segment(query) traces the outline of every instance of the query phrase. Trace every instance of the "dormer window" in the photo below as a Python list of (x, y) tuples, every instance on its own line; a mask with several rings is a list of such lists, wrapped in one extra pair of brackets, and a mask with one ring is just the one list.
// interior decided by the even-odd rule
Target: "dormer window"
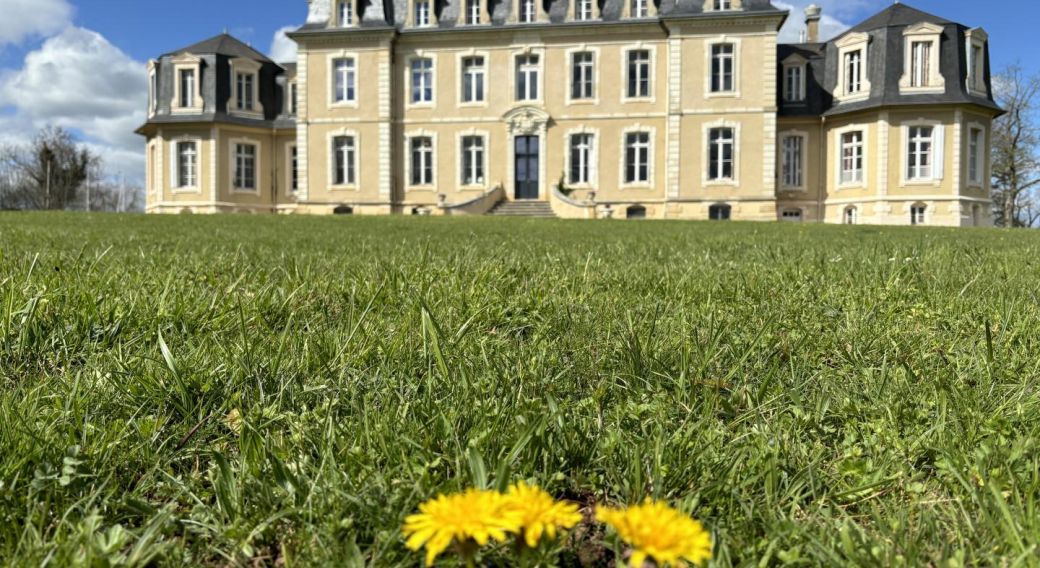
[(154, 60), (149, 62), (148, 66), (149, 74), (149, 104), (148, 102), (149, 115), (154, 115), (158, 107), (158, 74), (156, 64)]
[(354, 17), (353, 0), (338, 1), (337, 8), (337, 21), (339, 27), (348, 27), (353, 26)]
[(294, 81), (289, 84), (290, 97), (289, 104), (289, 114), (294, 115), (298, 115), (298, 92), (297, 83)]
[(786, 60), (783, 65), (783, 100), (787, 103), (804, 103), (806, 99), (807, 69), (807, 65), (805, 60), (798, 56), (794, 55)]
[(174, 83), (174, 93), (171, 111), (176, 114), (193, 113), (203, 112), (204, 106), (201, 90), (201, 58), (190, 54), (181, 54), (172, 59)]
[(466, 0), (465, 4), (466, 8), (465, 12), (466, 16), (465, 23), (468, 25), (477, 25), (481, 23), (481, 9), (479, 0)]
[(986, 55), (986, 44), (988, 40), (988, 36), (985, 31), (979, 28), (966, 31), (968, 66), (967, 86), (969, 93), (984, 96), (988, 96), (988, 91), (985, 77)]
[(429, 27), (431, 23), (430, 0), (416, 0), (414, 10), (415, 8), (414, 22), (416, 27)]
[(839, 53), (839, 60), (841, 64), (838, 83), (834, 92), (835, 98), (840, 102), (861, 100), (870, 96), (871, 84), (867, 75), (867, 61), (870, 36), (864, 33), (848, 33), (836, 42)]
[(258, 80), (261, 64), (251, 59), (243, 58), (238, 58), (230, 60), (233, 93), (230, 111), (232, 114), (254, 118), (263, 118), (263, 109), (258, 97)]
[(732, 0), (714, 0), (714, 11), (724, 11), (732, 9)]
[(631, 17), (636, 18), (644, 18), (648, 17), (649, 13), (648, 0), (631, 0), (632, 3), (631, 8)]
[(577, 4), (576, 8), (575, 19), (581, 21), (593, 20), (593, 0), (576, 0)]
[(706, 12), (720, 12), (740, 10), (742, 9), (742, 0), (702, 0), (702, 9)]
[(900, 82), (900, 93), (908, 94), (941, 93), (945, 91), (945, 84), (940, 67), (940, 43), (944, 28), (938, 25), (924, 22), (904, 29), (904, 73)]
[(520, 23), (533, 23), (536, 19), (536, 0), (521, 0), (520, 9)]

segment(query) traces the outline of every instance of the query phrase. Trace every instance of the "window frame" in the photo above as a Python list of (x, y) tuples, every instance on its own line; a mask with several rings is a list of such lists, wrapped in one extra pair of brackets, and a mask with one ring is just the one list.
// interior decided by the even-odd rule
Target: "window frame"
[[(865, 33), (852, 32), (845, 35), (835, 42), (838, 52), (838, 62), (840, 69), (836, 86), (833, 95), (836, 101), (840, 103), (864, 100), (870, 97), (872, 87), (869, 77), (869, 60), (871, 37)], [(860, 59), (858, 78), (859, 91), (850, 91), (848, 64), (847, 58), (858, 52)]]
[[(227, 106), (229, 114), (236, 116), (240, 116), (252, 118), (264, 118), (264, 108), (260, 98), (260, 73), (263, 65), (259, 62), (248, 58), (240, 57), (229, 60), (232, 93)], [(242, 96), (239, 80), (240, 77), (249, 79), (250, 89), (246, 96)], [(239, 103), (248, 104), (248, 108), (239, 108)]]
[[(300, 179), (298, 143), (294, 142), (286, 144), (286, 171), (287, 175), (286, 184), (286, 196), (293, 197), (299, 194)], [(293, 187), (295, 181), (297, 187)]]
[[(701, 170), (702, 186), (707, 187), (735, 187), (740, 185), (741, 158), (741, 130), (742, 126), (740, 122), (728, 120), (721, 120), (707, 123), (702, 126), (703, 161)], [(712, 148), (711, 134), (713, 130), (728, 129), (732, 131), (732, 142), (733, 146), (732, 157), (732, 178), (711, 178)]]
[[(423, 51), (419, 51), (405, 58), (405, 84), (407, 88), (405, 95), (406, 108), (412, 109), (431, 108), (436, 107), (437, 93), (437, 67), (436, 54)], [(415, 101), (415, 72), (414, 68), (415, 62), (428, 61), (430, 65), (428, 70), (424, 71), (429, 78), (429, 100)]]
[[(171, 62), (172, 66), (174, 94), (171, 103), (171, 114), (178, 114), (201, 113), (205, 111), (205, 104), (202, 94), (202, 59), (194, 55), (185, 53), (173, 58)], [(194, 74), (194, 92), (191, 106), (182, 105), (181, 70), (191, 70)]]
[[(362, 191), (362, 163), (361, 155), (363, 147), (361, 135), (359, 131), (344, 128), (327, 133), (326, 141), (327, 155), (327, 177), (329, 191)], [(336, 183), (337, 171), (335, 141), (341, 137), (353, 138), (354, 147), (353, 160), (349, 165), (345, 163), (344, 183)], [(354, 174), (353, 183), (347, 183), (348, 173), (352, 170)]]
[[(981, 28), (976, 28), (965, 31), (967, 70), (965, 80), (969, 94), (979, 96), (988, 97), (989, 90), (986, 78), (986, 70), (988, 62), (987, 52), (988, 48), (988, 34)], [(979, 58), (976, 57), (975, 49), (979, 50)]]
[[(202, 178), (203, 164), (203, 138), (195, 136), (181, 136), (169, 140), (171, 150), (170, 154), (169, 185), (173, 194), (202, 194), (203, 190)], [(194, 179), (194, 185), (180, 186), (180, 145), (188, 143), (194, 144), (195, 148)]]
[[(705, 71), (704, 98), (707, 100), (721, 98), (741, 98), (742, 44), (742, 39), (738, 37), (719, 36), (708, 39), (705, 43)], [(714, 77), (715, 47), (727, 45), (732, 46), (732, 89), (727, 91), (714, 91)]]
[[(564, 133), (565, 162), (564, 166), (567, 185), (576, 189), (583, 189), (594, 190), (598, 187), (599, 179), (599, 141), (600, 133), (599, 129), (582, 126), (571, 129)], [(576, 182), (571, 178), (574, 157), (572, 139), (577, 136), (589, 136), (590, 140), (586, 164), (586, 182)]]
[(847, 205), (842, 211), (841, 225), (855, 225), (859, 224), (859, 208), (855, 205)]
[[(457, 106), (461, 108), (472, 107), (487, 107), (489, 103), (489, 86), (488, 82), (490, 55), (488, 51), (471, 50), (458, 53), (456, 57), (456, 69), (458, 69), (458, 74), (456, 88), (456, 98)], [(467, 101), (465, 99), (466, 60), (475, 58), (483, 58), (480, 75), (480, 90), (483, 96), (481, 100)]]
[[(461, 20), (462, 18), (462, 25), (471, 26), (482, 25), (484, 22), (483, 7), (480, 0), (463, 0)], [(471, 18), (473, 15), (473, 7), (476, 6), (476, 18)]]
[[(540, 104), (544, 102), (544, 79), (545, 49), (538, 48), (515, 51), (511, 53), (511, 60), (512, 64), (511, 75), (512, 79), (511, 84), (511, 96), (514, 103)], [(529, 68), (533, 68), (536, 75), (534, 83), (537, 97), (533, 98), (519, 98), (519, 93), (520, 75), (522, 66), (520, 62), (520, 57), (537, 57), (537, 65), (526, 64)], [(527, 94), (530, 95), (530, 87), (528, 87)], [(530, 85), (530, 81), (524, 84)]]
[[(799, 57), (792, 57), (783, 63), (782, 88), (782, 98), (784, 103), (788, 105), (805, 105), (807, 102), (807, 86), (808, 62)], [(798, 72), (796, 92), (792, 93), (791, 88), (791, 83), (789, 75), (793, 70)]]
[[(806, 191), (808, 186), (808, 155), (809, 137), (808, 132), (802, 131), (791, 130), (780, 133), (778, 137), (779, 143), (778, 159), (779, 177), (779, 185), (782, 191)], [(787, 150), (786, 143), (788, 139), (795, 139), (799, 140), (800, 147), (799, 170), (798, 184), (789, 184), (787, 177), (785, 168), (787, 163)]]
[(923, 226), (928, 225), (931, 207), (928, 204), (920, 202), (914, 202), (908, 206), (907, 210), (910, 216), (910, 226)]
[[(260, 140), (248, 137), (237, 137), (229, 140), (229, 154), (230, 162), (228, 171), (229, 179), (229, 185), (232, 194), (241, 194), (260, 195), (263, 179), (262, 174), (262, 144)], [(254, 150), (253, 159), (253, 188), (236, 186), (237, 181), (239, 160), (238, 159), (238, 146), (252, 146)]]
[[(407, 192), (417, 191), (422, 192), (436, 192), (439, 180), (438, 169), (438, 139), (436, 132), (421, 129), (405, 133), (404, 139), (405, 162), (404, 177), (404, 185)], [(428, 166), (430, 178), (429, 183), (413, 183), (413, 169), (414, 165), (413, 150), (413, 140), (428, 139), (430, 143), (428, 154), (430, 162)]]
[[(657, 45), (640, 42), (635, 44), (627, 46), (622, 49), (620, 64), (621, 90), (621, 104), (646, 103), (656, 103), (657, 81)], [(628, 83), (632, 52), (644, 52), (648, 53), (648, 95), (629, 96)]]
[[(943, 26), (924, 22), (906, 28), (903, 32), (904, 42), (903, 73), (899, 83), (900, 94), (909, 95), (945, 93), (945, 80), (942, 73), (941, 61), (942, 38), (944, 31)], [(918, 56), (920, 52), (916, 49), (917, 45), (929, 45), (927, 56), (927, 70), (922, 70), (919, 64), (924, 63)], [(925, 82), (917, 85), (919, 79)]]
[[(619, 161), (619, 185), (621, 189), (653, 189), (655, 184), (656, 167), (655, 169), (656, 128), (636, 124), (622, 130), (620, 141), (621, 155)], [(646, 152), (646, 166), (647, 180), (636, 179), (629, 181), (627, 177), (628, 163), (629, 135), (642, 134), (647, 135)], [(638, 164), (636, 168), (638, 173)]]
[[(411, 0), (410, 7), (411, 12), (409, 20), (414, 28), (427, 28), (435, 26), (436, 22), (436, 18), (434, 13), (433, 0)], [(420, 3), (426, 6), (425, 15), (425, 20), (421, 20), (419, 7)]]
[[(983, 124), (976, 122), (969, 122), (967, 126), (968, 139), (966, 144), (967, 150), (967, 172), (968, 187), (975, 188), (983, 188), (987, 186), (986, 182), (989, 178), (989, 160), (985, 157), (989, 156), (988, 147), (988, 132)], [(980, 135), (979, 143), (975, 144), (974, 137), (975, 132)], [(972, 173), (973, 166), (976, 170), (974, 177)], [(976, 146), (973, 154), (973, 146)]]
[[(356, 14), (356, 7), (353, 0), (338, 0), (335, 5), (335, 10), (334, 15), (336, 28), (347, 28), (356, 26), (357, 15)], [(344, 13), (343, 9), (345, 6), (349, 8), (348, 12), (349, 18), (345, 22), (343, 17)]]
[[(465, 131), (456, 132), (456, 147), (458, 154), (456, 155), (457, 183), (461, 190), (483, 190), (488, 189), (490, 137), (488, 131), (470, 129)], [(475, 183), (465, 183), (467, 173), (465, 169), (466, 150), (465, 146), (466, 140), (472, 138), (479, 138), (482, 142), (479, 166), (482, 174), (482, 181)]]
[[(921, 118), (902, 122), (900, 126), (901, 136), (900, 187), (914, 186), (933, 186), (937, 188), (941, 185), (945, 177), (946, 126), (940, 121)], [(909, 174), (909, 161), (912, 129), (926, 127), (932, 129), (930, 157), (931, 161), (931, 176), (912, 178)]]
[[(870, 136), (869, 125), (863, 124), (853, 124), (835, 131), (835, 158), (837, 162), (835, 170), (835, 186), (837, 190), (850, 189), (863, 189), (868, 187), (869, 177), (869, 142)], [(862, 164), (860, 180), (844, 181), (845, 176), (844, 163), (845, 135), (859, 133), (861, 137), (859, 145), (860, 149), (860, 159)]]
[[(327, 108), (331, 110), (344, 108), (355, 109), (359, 107), (361, 83), (360, 76), (360, 56), (357, 52), (338, 51), (327, 55), (328, 90), (328, 97)], [(341, 61), (353, 63), (353, 98), (346, 98), (350, 90), (348, 85), (344, 85), (347, 90), (342, 101), (337, 100), (339, 94), (337, 88), (338, 74), (337, 65)]]
[[(598, 104), (599, 100), (599, 48), (582, 46), (577, 48), (569, 49), (566, 53), (569, 79), (566, 90), (565, 106), (580, 104)], [(582, 63), (583, 68), (587, 68), (589, 72), (588, 81), (591, 87), (591, 96), (574, 97), (574, 89), (577, 79), (576, 73), (579, 67), (575, 60), (580, 55), (590, 55), (592, 60), (586, 64)]]

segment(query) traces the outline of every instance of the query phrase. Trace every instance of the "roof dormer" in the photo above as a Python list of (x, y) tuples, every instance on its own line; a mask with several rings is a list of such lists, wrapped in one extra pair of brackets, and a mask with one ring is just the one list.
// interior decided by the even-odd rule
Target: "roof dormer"
[(944, 30), (943, 26), (927, 22), (921, 22), (904, 29), (904, 61), (903, 74), (899, 84), (900, 94), (932, 94), (945, 92), (945, 81), (941, 72), (941, 40)]
[(703, 0), (703, 5), (702, 7), (704, 12), (720, 12), (739, 11), (743, 10), (743, 0)]
[(171, 104), (171, 112), (175, 114), (201, 113), (205, 110), (201, 87), (201, 75), (203, 59), (190, 53), (183, 53), (172, 58), (172, 75), (174, 83), (174, 95)]

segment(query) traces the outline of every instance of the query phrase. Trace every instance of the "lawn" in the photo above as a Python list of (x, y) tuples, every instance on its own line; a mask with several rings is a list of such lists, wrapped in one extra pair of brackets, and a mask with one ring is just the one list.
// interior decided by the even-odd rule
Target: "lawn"
[[(629, 504), (654, 496), (695, 516), (713, 533), (715, 566), (1034, 566), (1040, 563), (1040, 234), (1023, 231), (850, 227), (780, 224), (437, 218), (156, 217), (67, 214), (0, 214), (0, 565), (420, 567), (422, 556), (403, 547), (402, 520), (429, 497), (471, 486), (499, 487), (522, 478), (584, 506)], [(602, 528), (589, 522), (558, 545), (558, 567), (613, 566), (615, 545), (601, 545)], [(489, 566), (509, 566), (506, 550), (488, 548), (481, 560)]]

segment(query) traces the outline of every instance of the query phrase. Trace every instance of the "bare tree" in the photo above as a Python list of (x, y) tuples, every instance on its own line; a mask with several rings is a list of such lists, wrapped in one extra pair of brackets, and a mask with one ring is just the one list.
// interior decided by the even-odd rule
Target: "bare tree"
[(1040, 188), (1040, 160), (1037, 155), (1040, 142), (1040, 128), (1037, 115), (1040, 92), (1040, 75), (1028, 77), (1020, 66), (1012, 64), (995, 77), (993, 82), (997, 102), (1006, 110), (1006, 114), (994, 121), (992, 137), (992, 166), (994, 213), (998, 225), (1008, 227), (1033, 227), (1040, 219), (1040, 204), (1035, 191)]
[(72, 134), (60, 127), (47, 127), (39, 131), (29, 145), (9, 151), (9, 159), (19, 178), (12, 197), (18, 208), (60, 210), (73, 206), (91, 172), (100, 170), (100, 159), (88, 149), (79, 143)]

